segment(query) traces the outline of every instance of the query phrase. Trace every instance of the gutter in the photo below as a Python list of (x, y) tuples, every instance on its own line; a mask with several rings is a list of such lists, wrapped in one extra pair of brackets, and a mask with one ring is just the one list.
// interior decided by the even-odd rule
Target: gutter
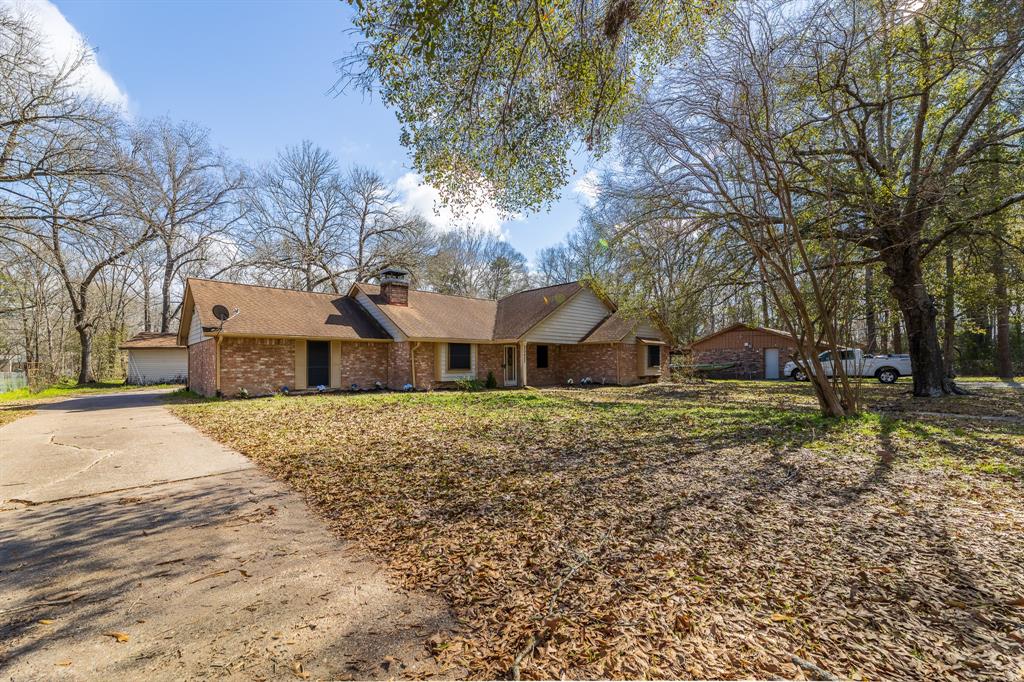
[(416, 342), (411, 346), (410, 355), (411, 384), (414, 390), (417, 388), (415, 364), (415, 353), (422, 343)]

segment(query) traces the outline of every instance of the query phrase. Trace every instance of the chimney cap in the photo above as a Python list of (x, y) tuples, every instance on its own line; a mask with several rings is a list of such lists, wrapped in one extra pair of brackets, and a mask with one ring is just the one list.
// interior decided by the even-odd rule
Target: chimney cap
[(407, 284), (407, 278), (409, 274), (406, 270), (399, 268), (384, 268), (379, 274), (379, 279), (381, 283), (400, 283)]

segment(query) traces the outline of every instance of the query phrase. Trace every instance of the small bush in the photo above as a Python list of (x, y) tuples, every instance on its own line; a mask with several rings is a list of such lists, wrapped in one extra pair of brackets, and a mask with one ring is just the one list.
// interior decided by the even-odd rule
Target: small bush
[(493, 371), (488, 371), (485, 383), (485, 387), (489, 389), (497, 388), (497, 381), (494, 375)]
[(484, 386), (484, 382), (478, 379), (459, 379), (454, 382), (457, 389), (463, 391), (480, 391)]

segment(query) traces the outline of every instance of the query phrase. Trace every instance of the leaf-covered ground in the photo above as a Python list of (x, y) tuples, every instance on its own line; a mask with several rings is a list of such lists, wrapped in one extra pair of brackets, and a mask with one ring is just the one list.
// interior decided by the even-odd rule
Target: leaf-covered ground
[(1024, 679), (1024, 393), (992, 389), (970, 397), (920, 402), (907, 397), (907, 386), (864, 385), (866, 401), (880, 411), (839, 422), (820, 418), (806, 384), (713, 382), (628, 388), (304, 397), (175, 405), (179, 416), (247, 455), (303, 492), (337, 532), (375, 550), (400, 585), (442, 593), (461, 622), (461, 630), (431, 644), (441, 664), (482, 679), (506, 675), (518, 658), (522, 677), (768, 678), (812, 676), (801, 660), (843, 677), (874, 679)]

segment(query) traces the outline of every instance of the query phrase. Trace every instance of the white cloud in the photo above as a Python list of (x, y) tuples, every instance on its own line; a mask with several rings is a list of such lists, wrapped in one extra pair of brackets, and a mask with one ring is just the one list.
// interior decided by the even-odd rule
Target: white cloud
[(395, 187), (401, 197), (400, 203), (406, 210), (418, 212), (424, 216), (434, 228), (443, 231), (470, 226), (478, 230), (504, 237), (503, 224), (508, 220), (520, 220), (519, 216), (506, 217), (491, 203), (482, 199), (457, 214), (450, 208), (442, 204), (439, 190), (424, 182), (419, 174), (409, 171), (396, 180)]
[(573, 190), (580, 200), (592, 207), (596, 205), (600, 191), (598, 173), (594, 170), (590, 170), (574, 182)]
[(89, 59), (82, 69), (79, 80), (79, 86), (82, 92), (99, 98), (115, 106), (124, 112), (128, 111), (129, 99), (110, 74), (98, 65), (94, 51), (74, 26), (72, 26), (56, 6), (47, 0), (0, 0), (0, 8), (12, 9), (16, 15), (34, 23), (42, 41), (42, 48), (55, 65), (61, 65), (76, 56), (79, 50), (85, 49)]

